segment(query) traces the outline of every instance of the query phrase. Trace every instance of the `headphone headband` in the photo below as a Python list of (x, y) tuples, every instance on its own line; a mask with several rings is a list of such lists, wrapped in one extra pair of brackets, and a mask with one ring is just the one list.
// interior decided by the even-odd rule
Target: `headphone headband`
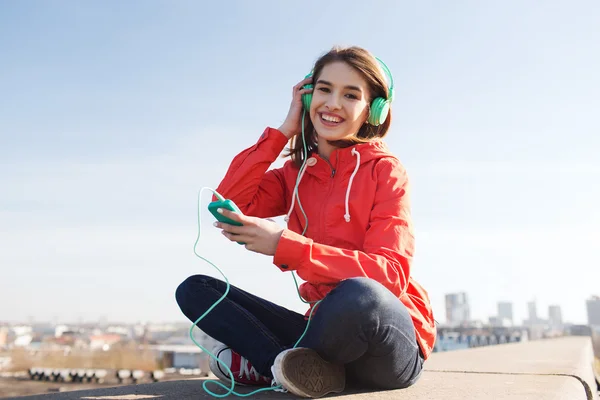
[(385, 73), (388, 77), (390, 82), (389, 81), (389, 86), (387, 99), (391, 102), (393, 101), (394, 95), (394, 84), (393, 77), (391, 73), (391, 72), (387, 66), (380, 58), (376, 57), (375, 57), (380, 64), (380, 65)]

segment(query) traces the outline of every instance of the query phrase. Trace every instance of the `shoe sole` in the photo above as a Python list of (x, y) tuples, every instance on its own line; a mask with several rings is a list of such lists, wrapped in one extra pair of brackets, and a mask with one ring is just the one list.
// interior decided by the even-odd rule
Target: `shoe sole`
[[(209, 357), (209, 368), (214, 375), (219, 379), (226, 382), (226, 383), (231, 384), (231, 380), (229, 376), (226, 372), (221, 370), (220, 363), (211, 357)], [(215, 357), (218, 358), (220, 353), (229, 348), (225, 346), (218, 347), (220, 348), (213, 349)]]
[(345, 387), (345, 369), (343, 365), (329, 363), (324, 360), (313, 350), (305, 348), (285, 350), (277, 356), (274, 363), (274, 373), (279, 383), (290, 392), (301, 397), (314, 398), (319, 398), (331, 393), (338, 393), (343, 391)]

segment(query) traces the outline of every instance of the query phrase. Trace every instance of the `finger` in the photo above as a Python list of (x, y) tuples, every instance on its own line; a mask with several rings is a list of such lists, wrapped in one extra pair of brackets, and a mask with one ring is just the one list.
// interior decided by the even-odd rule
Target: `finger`
[(223, 236), (224, 236), (231, 241), (233, 241), (243, 243), (247, 243), (251, 242), (251, 237), (241, 234), (234, 234), (224, 231), (222, 231)]
[(308, 77), (310, 78), (306, 78), (296, 84), (294, 87), (295, 90), (299, 90), (297, 89), (300, 88), (305, 85), (312, 83), (313, 79), (312, 77)]
[(306, 88), (295, 92), (294, 99), (294, 101), (299, 101), (299, 99), (301, 99), (304, 94), (310, 93), (314, 90), (311, 88)]
[(223, 230), (234, 234), (243, 234), (245, 229), (247, 229), (247, 227), (243, 226), (238, 226), (225, 223), (221, 222), (216, 222), (215, 221), (214, 226)]
[(217, 213), (218, 212), (224, 216), (236, 222), (243, 223), (244, 221), (244, 215), (240, 213), (235, 212), (222, 208), (217, 209)]
[(240, 235), (233, 234), (226, 231), (221, 231), (222, 235), (224, 236), (231, 241), (238, 241), (238, 236)]

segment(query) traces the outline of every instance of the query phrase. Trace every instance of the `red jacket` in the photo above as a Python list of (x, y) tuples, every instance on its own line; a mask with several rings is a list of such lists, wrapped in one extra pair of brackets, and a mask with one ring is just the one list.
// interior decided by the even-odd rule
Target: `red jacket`
[(379, 140), (334, 150), (328, 162), (315, 153), (309, 158), (298, 189), (299, 200), (308, 218), (308, 227), (304, 236), (305, 219), (296, 197), (292, 208), (292, 197), (299, 170), (289, 159), (282, 168), (268, 170), (289, 141), (279, 130), (267, 128), (256, 144), (243, 151), (235, 157), (217, 191), (226, 198), (233, 200), (244, 214), (264, 218), (289, 214), (288, 228), (283, 231), (272, 262), (283, 271), (295, 271), (305, 282), (300, 287), (300, 294), (306, 301), (313, 302), (321, 299), (341, 281), (353, 277), (369, 277), (381, 283), (399, 298), (407, 308), (413, 321), (417, 338), (426, 359), (430, 354), (435, 343), (436, 330), (428, 293), (410, 276), (414, 245), (414, 236), (410, 213), (409, 185), (406, 172), (397, 158), (390, 153), (384, 143)]

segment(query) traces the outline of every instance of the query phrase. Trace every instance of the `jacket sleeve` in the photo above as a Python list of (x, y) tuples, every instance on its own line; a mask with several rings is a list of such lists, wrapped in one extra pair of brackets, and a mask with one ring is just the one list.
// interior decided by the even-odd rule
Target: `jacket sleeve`
[[(272, 128), (266, 128), (257, 143), (238, 154), (232, 161), (223, 179), (216, 190), (220, 194), (225, 198), (233, 201), (245, 215), (263, 218), (278, 216), (285, 213), (285, 187), (283, 174), (281, 169), (268, 170), (284, 148), (289, 140), (279, 131)], [(215, 195), (212, 200), (217, 200)]]
[(350, 277), (369, 277), (381, 283), (398, 296), (405, 292), (410, 278), (410, 271), (414, 249), (414, 236), (410, 213), (409, 185), (405, 171), (396, 160), (384, 159), (378, 163), (378, 180), (374, 204), (370, 214), (370, 222), (366, 232), (362, 251), (344, 249), (317, 243), (310, 239), (288, 230), (284, 230), (277, 248), (273, 263), (283, 271), (295, 270), (302, 279), (313, 284), (335, 284)]

